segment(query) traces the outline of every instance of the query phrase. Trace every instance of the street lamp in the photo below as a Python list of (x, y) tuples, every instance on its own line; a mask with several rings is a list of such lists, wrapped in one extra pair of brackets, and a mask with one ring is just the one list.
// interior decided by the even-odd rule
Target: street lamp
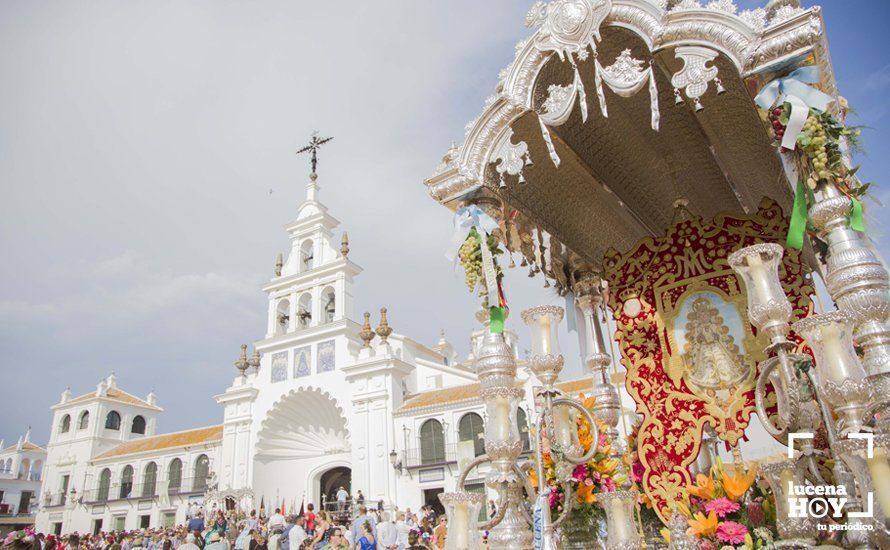
[(389, 454), (389, 460), (391, 465), (400, 473), (402, 472), (403, 466), (402, 462), (399, 458), (398, 453), (393, 449)]

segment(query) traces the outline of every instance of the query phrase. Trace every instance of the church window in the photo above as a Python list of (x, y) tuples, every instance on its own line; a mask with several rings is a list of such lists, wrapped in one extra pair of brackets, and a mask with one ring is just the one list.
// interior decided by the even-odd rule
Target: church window
[(334, 321), (336, 312), (336, 301), (334, 289), (328, 286), (322, 293), (322, 301), (321, 301), (323, 310), (322, 313), (324, 323), (330, 323)]
[(445, 462), (445, 445), (443, 428), (441, 423), (438, 420), (430, 419), (423, 423), (420, 429), (420, 446), (421, 464), (428, 464)]
[(195, 462), (194, 473), (194, 480), (193, 489), (198, 490), (202, 490), (206, 488), (209, 475), (209, 460), (206, 454), (201, 454)]
[(311, 346), (302, 346), (294, 350), (294, 378), (299, 377), (311, 375)]
[(62, 417), (60, 422), (59, 431), (61, 433), (66, 433), (70, 430), (71, 420), (71, 416), (67, 414)]
[(310, 294), (306, 293), (301, 296), (298, 303), (297, 314), (298, 319), (297, 320), (300, 328), (305, 328), (311, 326), (312, 316), (312, 298)]
[(302, 243), (300, 252), (301, 264), (301, 271), (308, 271), (314, 268), (315, 264), (314, 257), (314, 246), (312, 240), (307, 240)]
[(290, 303), (288, 299), (284, 299), (279, 301), (276, 308), (276, 323), (275, 334), (279, 335), (284, 334), (289, 331), (291, 326), (290, 311)]
[(332, 371), (335, 369), (335, 343), (332, 339), (318, 344), (318, 350), (317, 354), (318, 360), (318, 373)]
[(105, 427), (106, 429), (115, 430), (119, 430), (121, 423), (121, 418), (120, 414), (116, 411), (111, 411), (106, 415)]
[(105, 467), (100, 474), (96, 498), (96, 501), (100, 502), (104, 502), (108, 500), (109, 496), (111, 481), (111, 470)]
[(132, 466), (128, 465), (123, 470), (121, 477), (120, 489), (119, 494), (119, 498), (128, 498), (131, 494), (133, 486), (133, 479), (134, 471)]
[(89, 420), (89, 411), (83, 411), (79, 417), (78, 426), (78, 430), (84, 430), (88, 428)]
[(175, 458), (168, 466), (168, 472), (169, 492), (178, 492), (182, 486), (182, 462), (179, 458)]
[(271, 382), (277, 382), (287, 380), (287, 370), (288, 355), (286, 351), (282, 352), (272, 354), (270, 373), (271, 373)]
[(530, 450), (529, 428), (527, 415), (523, 408), (518, 408), (517, 413), (517, 421), (523, 453)]
[(143, 483), (141, 495), (144, 497), (153, 496), (155, 493), (157, 478), (157, 464), (154, 462), (150, 462), (146, 467), (143, 476)]
[(459, 439), (461, 442), (468, 441), (472, 441), (474, 445), (474, 456), (479, 456), (485, 453), (484, 444), (484, 429), (483, 420), (480, 415), (471, 412), (466, 414), (460, 419), (459, 426)]
[(42, 476), (43, 461), (37, 460), (31, 465), (31, 472), (28, 478), (33, 481), (40, 481)]
[(134, 417), (131, 428), (131, 433), (138, 434), (145, 434), (146, 430), (146, 421), (144, 417), (140, 415)]

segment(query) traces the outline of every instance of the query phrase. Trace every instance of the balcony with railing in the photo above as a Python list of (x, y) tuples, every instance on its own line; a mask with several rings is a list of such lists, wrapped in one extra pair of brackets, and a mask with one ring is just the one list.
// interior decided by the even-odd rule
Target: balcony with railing
[(408, 468), (412, 468), (441, 465), (457, 462), (457, 446), (453, 442), (442, 446), (434, 446), (410, 449), (403, 452), (403, 465)]
[[(441, 447), (425, 448), (419, 448), (409, 449), (401, 453), (402, 465), (407, 468), (417, 468), (450, 464), (457, 463), (458, 459), (457, 454), (457, 445), (452, 442)], [(530, 454), (531, 450), (528, 438), (524, 438), (521, 456), (526, 456)]]
[[(97, 486), (86, 491), (84, 497), (84, 503), (99, 503), (111, 501), (133, 499), (153, 499), (158, 497), (160, 493), (162, 482), (158, 481), (153, 483), (129, 484), (122, 485), (118, 483), (107, 486)], [(180, 480), (171, 480), (167, 489), (167, 495), (183, 495), (203, 493), (206, 489), (208, 480), (205, 476), (194, 478), (184, 478)]]

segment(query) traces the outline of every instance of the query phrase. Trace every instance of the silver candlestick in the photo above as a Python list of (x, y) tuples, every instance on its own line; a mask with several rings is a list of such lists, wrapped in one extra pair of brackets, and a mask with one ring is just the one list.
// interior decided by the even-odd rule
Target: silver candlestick
[(877, 431), (890, 434), (890, 276), (879, 258), (861, 235), (849, 227), (848, 219), (852, 208), (852, 200), (838, 191), (834, 185), (822, 184), (815, 194), (816, 200), (809, 213), (820, 238), (828, 244), (826, 268), (826, 286), (838, 308), (853, 315), (855, 322), (855, 335), (864, 352), (862, 363), (869, 377), (869, 383), (874, 390), (870, 410), (875, 415)]

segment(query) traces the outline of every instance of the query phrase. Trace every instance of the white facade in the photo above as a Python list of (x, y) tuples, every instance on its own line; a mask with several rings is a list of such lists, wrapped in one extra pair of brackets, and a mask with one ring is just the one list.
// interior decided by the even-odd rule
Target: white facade
[(24, 436), (19, 438), (15, 445), (7, 447), (0, 440), (0, 533), (5, 533), (15, 528), (33, 523), (40, 493), (44, 467), (47, 454), (46, 450), (30, 441), (30, 428)]
[[(481, 438), (485, 415), (473, 367), (473, 352), (466, 361), (458, 362), (452, 346), (443, 338), (431, 348), (393, 332), (385, 341), (378, 335), (366, 348), (361, 337), (362, 325), (354, 321), (352, 286), (361, 268), (350, 260), (334, 231), (339, 223), (318, 200), (318, 185), (312, 176), (295, 221), (284, 226), (291, 243), (289, 255), (281, 261), (272, 280), (262, 288), (269, 297), (265, 336), (254, 344), (260, 360), (256, 369), (241, 361), (244, 372), (235, 372), (232, 385), (215, 398), (222, 408), (222, 425), (171, 434), (154, 435), (158, 409), (153, 394), (143, 401), (118, 389), (113, 376), (99, 383), (95, 392), (73, 399), (67, 391), (53, 410), (53, 433), (48, 448), (46, 482), (36, 526), (43, 531), (98, 531), (183, 522), (190, 507), (207, 495), (217, 502), (224, 495), (236, 495), (240, 506), (297, 509), (303, 501), (319, 507), (343, 485), (354, 495), (360, 489), (368, 502), (415, 510), (425, 503), (438, 505), (437, 493), (454, 490), (460, 467), (482, 451)], [(531, 419), (534, 378), (520, 370), (527, 393), (520, 417)], [(471, 489), (482, 491), (485, 466), (467, 479)], [(568, 383), (563, 388), (576, 394), (589, 388), (590, 379)], [(113, 410), (121, 416), (121, 429), (105, 428), (105, 420)], [(132, 424), (137, 415), (145, 420), (145, 434), (133, 433)], [(470, 337), (474, 351), (482, 337), (483, 328)], [(515, 333), (505, 333), (518, 358)], [(91, 420), (81, 430), (78, 423), (85, 411)], [(71, 426), (62, 430), (67, 416)]]

